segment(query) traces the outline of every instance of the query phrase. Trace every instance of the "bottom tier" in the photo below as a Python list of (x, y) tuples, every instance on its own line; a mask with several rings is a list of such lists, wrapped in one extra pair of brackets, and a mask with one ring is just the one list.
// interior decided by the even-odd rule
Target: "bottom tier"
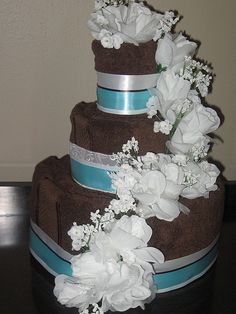
[[(60, 273), (71, 275), (70, 259), (75, 252), (71, 252), (71, 241), (67, 233), (74, 221), (80, 224), (89, 223), (89, 213), (97, 209), (101, 209), (107, 206), (114, 195), (86, 189), (78, 185), (71, 179), (69, 157), (65, 156), (61, 159), (50, 157), (39, 164), (35, 171), (30, 202), (31, 214), (31, 251), (34, 257), (53, 275)], [(153, 218), (147, 220), (153, 230), (153, 235), (148, 245), (159, 248), (165, 256), (165, 262), (154, 277), (159, 293), (179, 288), (202, 276), (213, 264), (217, 255), (217, 242), (220, 232), (224, 203), (224, 184), (219, 180), (219, 190), (211, 193), (209, 199), (183, 200), (184, 204), (188, 206), (191, 210), (189, 215), (182, 214), (171, 223)]]

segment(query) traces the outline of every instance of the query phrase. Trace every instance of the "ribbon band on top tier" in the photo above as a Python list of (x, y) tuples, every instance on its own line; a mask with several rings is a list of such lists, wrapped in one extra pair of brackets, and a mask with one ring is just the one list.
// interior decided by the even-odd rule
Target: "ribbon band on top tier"
[(137, 91), (144, 90), (152, 88), (156, 86), (159, 74), (153, 73), (155, 74), (139, 75), (127, 75), (111, 74), (107, 73), (97, 72), (97, 80), (98, 86), (108, 89), (112, 90), (121, 91)]
[(116, 193), (112, 187), (112, 183), (108, 172), (116, 172), (118, 169), (118, 167), (115, 160), (113, 160), (111, 155), (107, 155), (87, 150), (75, 144), (70, 143), (70, 153), (71, 169), (73, 180), (82, 186), (91, 189), (111, 193)]
[[(154, 265), (155, 271), (153, 278), (158, 289), (157, 293), (161, 293), (173, 290), (184, 286), (202, 276), (212, 265), (215, 261), (218, 253), (217, 245), (219, 236), (217, 236), (208, 246), (201, 250), (190, 255), (167, 261), (162, 264)], [(49, 236), (32, 221), (31, 220), (30, 241), (30, 249), (31, 253), (38, 262), (50, 273), (54, 276), (60, 274), (64, 274), (68, 276), (72, 276), (72, 271), (70, 261), (73, 256), (67, 252), (50, 238)]]
[(97, 105), (100, 110), (108, 113), (126, 115), (133, 115), (146, 113), (147, 111), (146, 103), (151, 96), (149, 89), (155, 87), (158, 79), (158, 74), (138, 75), (124, 75), (112, 74), (97, 72), (98, 87), (97, 88), (97, 98), (98, 102)]

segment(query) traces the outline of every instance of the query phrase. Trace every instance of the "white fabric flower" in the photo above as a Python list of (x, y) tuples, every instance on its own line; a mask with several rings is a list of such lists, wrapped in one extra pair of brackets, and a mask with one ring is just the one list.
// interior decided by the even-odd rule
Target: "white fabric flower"
[(193, 56), (198, 45), (194, 42), (189, 41), (186, 37), (182, 35), (182, 33), (178, 34), (178, 36), (174, 38), (174, 36), (169, 33), (165, 34), (164, 38), (160, 39), (159, 38), (156, 54), (156, 60), (157, 64), (161, 64), (163, 66), (173, 70), (175, 73), (179, 73), (180, 69), (184, 66), (185, 56)]
[(143, 168), (146, 169), (150, 169), (155, 170), (159, 169), (159, 160), (157, 155), (151, 152), (148, 152), (147, 154), (141, 157), (143, 164)]
[[(108, 6), (99, 10), (92, 14), (90, 19), (88, 22), (88, 26), (92, 34), (95, 39), (101, 40), (99, 34), (101, 29), (105, 29), (114, 35), (119, 35), (123, 42), (132, 43), (137, 45), (141, 43), (147, 42), (153, 39), (156, 33), (157, 26), (159, 25), (160, 21), (163, 17), (163, 15), (152, 11), (142, 3), (130, 3), (129, 6), (122, 5), (118, 6)], [(97, 15), (102, 15), (106, 22), (101, 25), (101, 18), (97, 19)]]
[(186, 172), (188, 171), (195, 176), (197, 182), (195, 184), (188, 186), (182, 191), (181, 195), (186, 198), (191, 199), (202, 197), (208, 198), (209, 196), (209, 192), (217, 190), (217, 185), (215, 184), (218, 176), (219, 176), (220, 172), (216, 165), (206, 162), (208, 161), (204, 161), (200, 163), (188, 163), (187, 167), (186, 168)]
[(123, 41), (119, 35), (120, 34), (114, 34), (114, 35), (110, 32), (104, 29), (103, 28), (99, 34), (99, 39), (101, 40), (101, 44), (102, 44), (104, 48), (112, 48), (119, 49)]
[(157, 114), (158, 104), (158, 97), (156, 96), (151, 96), (148, 100), (147, 105), (146, 103), (148, 118), (150, 119)]
[(183, 188), (174, 182), (168, 181), (164, 174), (160, 171), (147, 171), (140, 180), (135, 186), (132, 192), (135, 198), (143, 204), (141, 205), (148, 206), (150, 211), (149, 216), (156, 216), (157, 218), (169, 221), (173, 221), (179, 214), (181, 210), (180, 202), (178, 202), (179, 196)]
[(172, 161), (178, 165), (181, 166), (185, 166), (187, 165), (188, 157), (186, 155), (178, 154), (176, 156), (175, 154), (172, 158)]
[(218, 128), (220, 124), (220, 120), (215, 110), (205, 107), (200, 104), (195, 104), (192, 108), (192, 110), (183, 117), (177, 127), (170, 141), (169, 140), (166, 144), (171, 153), (176, 154), (187, 154), (191, 151), (192, 146), (204, 140), (205, 135), (214, 131)]
[(90, 286), (80, 283), (78, 279), (74, 277), (69, 277), (64, 275), (60, 275), (55, 278), (55, 283), (54, 294), (57, 298), (58, 302), (59, 302), (67, 307), (75, 307), (82, 311), (88, 308), (89, 304), (95, 303), (99, 302), (102, 296), (101, 291), (92, 285), (92, 280)]
[(117, 195), (122, 197), (124, 195), (130, 195), (130, 192), (138, 181), (140, 177), (141, 176), (139, 172), (129, 165), (127, 164), (123, 164), (117, 173), (111, 173), (110, 176), (112, 180), (112, 186), (114, 190), (116, 190)]
[(152, 90), (158, 98), (157, 110), (159, 111), (164, 119), (168, 119), (172, 124), (175, 122), (177, 113), (176, 114), (176, 110), (180, 102), (184, 102), (187, 97), (190, 90), (191, 85), (189, 81), (185, 80), (177, 75), (173, 70), (169, 70), (165, 72), (162, 72), (158, 80), (156, 89)]
[(128, 266), (126, 263), (122, 263), (119, 270), (112, 277), (108, 284), (107, 289), (104, 295), (102, 303), (102, 308), (104, 312), (109, 311), (107, 310), (123, 312), (131, 308), (136, 308), (139, 306), (144, 309), (144, 303), (146, 303), (149, 298), (154, 298), (154, 288), (153, 281), (150, 275), (145, 275), (144, 270), (140, 266), (136, 264)]

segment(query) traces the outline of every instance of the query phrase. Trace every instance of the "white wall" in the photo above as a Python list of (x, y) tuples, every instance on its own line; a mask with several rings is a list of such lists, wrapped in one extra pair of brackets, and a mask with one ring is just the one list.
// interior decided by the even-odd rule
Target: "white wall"
[[(0, 0), (0, 181), (30, 181), (35, 164), (49, 155), (56, 155), (61, 156), (67, 152), (70, 130), (69, 115), (74, 105), (81, 100), (90, 101), (95, 100), (95, 93), (96, 79), (94, 69), (93, 57), (90, 47), (92, 38), (86, 26), (86, 22), (93, 7), (93, 0)], [(225, 141), (216, 145), (214, 149), (213, 157), (223, 163), (226, 169), (224, 173), (228, 179), (236, 179), (236, 151), (235, 140), (236, 136), (235, 127), (235, 110), (234, 96), (235, 74), (235, 21), (236, 2), (232, 0), (149, 0), (148, 2), (160, 10), (175, 9), (185, 18), (178, 24), (177, 30), (184, 30), (195, 39), (200, 40), (202, 44), (198, 56), (213, 63), (216, 76), (213, 92), (208, 98), (208, 102), (221, 108), (225, 116), (225, 123), (217, 133)]]

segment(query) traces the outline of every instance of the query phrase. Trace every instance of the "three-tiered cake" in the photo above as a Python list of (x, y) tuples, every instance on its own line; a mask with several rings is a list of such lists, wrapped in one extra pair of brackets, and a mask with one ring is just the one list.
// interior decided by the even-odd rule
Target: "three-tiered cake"
[(56, 278), (55, 294), (63, 305), (78, 307), (82, 314), (96, 309), (100, 313), (108, 310), (121, 311), (140, 306), (153, 299), (155, 294), (180, 288), (203, 275), (215, 261), (224, 205), (224, 185), (217, 177), (219, 172), (216, 166), (205, 161), (210, 144), (209, 134), (219, 126), (219, 119), (215, 111), (202, 105), (200, 100), (206, 93), (210, 77), (207, 67), (192, 59), (197, 45), (181, 35), (171, 35), (170, 30), (177, 21), (171, 11), (162, 15), (151, 11), (142, 3), (119, 4), (115, 6), (104, 1), (96, 1), (96, 10), (88, 23), (95, 38), (92, 45), (98, 81), (97, 92), (97, 102), (77, 104), (71, 114), (70, 155), (62, 158), (50, 157), (39, 164), (35, 169), (30, 203), (31, 211), (31, 241), (30, 246), (32, 254), (53, 276), (61, 275)]

